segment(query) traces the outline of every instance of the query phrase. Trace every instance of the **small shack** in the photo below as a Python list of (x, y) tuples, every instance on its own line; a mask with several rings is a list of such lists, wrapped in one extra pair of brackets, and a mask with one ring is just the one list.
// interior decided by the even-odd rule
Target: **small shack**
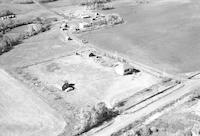
[(119, 75), (124, 76), (122, 75), (127, 75), (140, 72), (140, 71), (136, 69), (132, 66), (128, 64), (124, 63), (118, 63), (115, 67), (115, 72)]

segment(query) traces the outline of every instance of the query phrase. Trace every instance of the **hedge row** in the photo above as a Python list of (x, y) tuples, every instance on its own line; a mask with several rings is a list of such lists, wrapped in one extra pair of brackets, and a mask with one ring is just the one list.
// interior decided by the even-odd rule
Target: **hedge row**
[(109, 14), (104, 17), (106, 18), (97, 19), (92, 22), (92, 26), (90, 27), (94, 26), (92, 27), (96, 27), (106, 25), (113, 25), (122, 24), (124, 21), (122, 17), (120, 15), (116, 14)]
[(3, 53), (8, 51), (14, 47), (12, 46), (19, 44), (21, 41), (21, 35), (17, 34), (18, 35), (5, 35), (1, 37), (0, 46), (0, 54), (4, 54)]
[(50, 29), (50, 24), (32, 24), (28, 26), (28, 30), (26, 32), (19, 34), (2, 35), (1, 33), (0, 38), (0, 55), (10, 50), (16, 45), (22, 42), (23, 40), (28, 38), (32, 36), (48, 30)]
[(49, 24), (54, 21), (58, 21), (57, 20), (56, 18), (49, 18), (45, 19), (38, 17), (36, 18), (31, 19), (15, 20), (11, 20), (1, 21), (0, 24), (0, 32), (6, 33), (4, 32), (7, 31), (8, 31), (14, 28), (19, 27), (24, 25), (33, 24)]
[[(17, 4), (33, 4), (35, 2), (32, 0), (14, 0), (13, 2)], [(46, 3), (56, 1), (58, 0), (36, 0), (41, 3)]]
[(111, 2), (111, 0), (82, 0), (81, 3), (81, 5), (89, 5), (98, 4)]
[(0, 11), (0, 17), (9, 16), (10, 15), (14, 15), (14, 13), (9, 10), (4, 10), (6, 9)]

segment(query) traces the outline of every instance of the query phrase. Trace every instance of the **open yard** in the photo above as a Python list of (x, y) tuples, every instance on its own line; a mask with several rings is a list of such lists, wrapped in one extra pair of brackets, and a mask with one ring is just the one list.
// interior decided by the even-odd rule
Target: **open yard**
[(137, 61), (170, 73), (180, 73), (189, 72), (197, 70), (200, 66), (199, 62), (200, 52), (200, 42), (199, 37), (200, 27), (199, 23), (200, 19), (200, 4), (198, 0), (174, 1), (151, 1), (145, 4), (136, 4), (128, 0), (124, 2), (120, 2), (115, 4), (116, 9), (107, 12), (118, 13), (124, 18), (126, 23), (122, 25), (97, 31), (89, 32), (86, 34), (79, 35), (79, 37), (86, 39), (97, 46), (106, 50), (112, 51), (116, 51), (121, 54), (128, 57), (132, 60)]
[[(159, 83), (160, 79), (146, 73), (142, 72), (136, 76), (132, 75), (122, 76), (117, 75), (112, 67), (105, 67), (101, 65), (96, 63), (91, 59), (83, 58), (79, 56), (72, 55), (43, 63), (38, 64), (25, 68), (24, 71), (38, 78), (38, 80), (45, 84), (45, 86), (48, 86), (56, 88), (60, 90), (60, 94), (64, 97), (67, 102), (71, 103), (77, 107), (83, 107), (88, 105), (92, 105), (96, 103), (101, 101), (105, 101), (110, 106), (114, 101), (121, 100), (125, 98), (154, 84)], [(71, 83), (75, 83), (75, 90), (70, 92), (61, 92), (61, 88), (65, 80), (67, 80)]]
[[(31, 65), (20, 68), (14, 74), (16, 77), (33, 88), (35, 88), (34, 91), (49, 104), (53, 108), (60, 114), (63, 116), (67, 124), (65, 128), (65, 136), (72, 136), (75, 132), (74, 128), (78, 122), (76, 120), (76, 116), (77, 112), (89, 106), (93, 106), (100, 102), (105, 102), (107, 106), (111, 108), (115, 103), (124, 99), (132, 95), (161, 81), (161, 79), (147, 73), (143, 72), (139, 72), (139, 74), (134, 75), (120, 76), (114, 72), (113, 67), (104, 66), (94, 61), (92, 58), (82, 57), (78, 55), (69, 55), (65, 56)], [(75, 89), (68, 92), (61, 89), (63, 84), (65, 80), (67, 80), (74, 85)]]

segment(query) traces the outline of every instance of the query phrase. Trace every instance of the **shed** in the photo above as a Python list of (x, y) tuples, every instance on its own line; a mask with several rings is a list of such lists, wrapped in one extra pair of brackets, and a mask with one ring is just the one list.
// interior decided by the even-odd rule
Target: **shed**
[(91, 25), (89, 23), (83, 22), (79, 24), (79, 27), (81, 30), (87, 28), (85, 27), (90, 27)]
[(88, 14), (82, 14), (81, 13), (80, 18), (85, 19), (83, 18), (88, 18), (92, 17)]
[(123, 76), (124, 75), (125, 75), (136, 73), (140, 71), (136, 69), (132, 66), (128, 64), (124, 63), (118, 63), (115, 67), (115, 72), (118, 74)]

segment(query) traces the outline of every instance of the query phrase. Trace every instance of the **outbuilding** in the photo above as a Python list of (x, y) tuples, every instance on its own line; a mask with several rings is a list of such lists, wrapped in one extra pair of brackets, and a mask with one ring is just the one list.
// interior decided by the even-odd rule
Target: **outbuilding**
[(89, 23), (83, 22), (79, 24), (79, 29), (82, 30), (86, 28), (91, 26)]
[(115, 67), (115, 72), (119, 75), (124, 76), (122, 75), (127, 75), (140, 72), (140, 71), (136, 69), (132, 66), (128, 64), (124, 63), (118, 63)]

